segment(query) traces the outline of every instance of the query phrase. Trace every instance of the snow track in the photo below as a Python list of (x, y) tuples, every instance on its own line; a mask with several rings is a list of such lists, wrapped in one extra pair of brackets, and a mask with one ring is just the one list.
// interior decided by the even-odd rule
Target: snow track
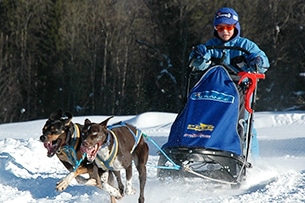
[[(260, 146), (260, 158), (252, 161), (253, 168), (248, 170), (246, 182), (237, 190), (233, 190), (228, 186), (209, 182), (199, 178), (171, 179), (160, 182), (156, 176), (157, 171), (156, 167), (158, 161), (157, 150), (150, 142), (150, 154), (147, 167), (148, 173), (145, 195), (146, 203), (210, 203), (220, 202), (229, 203), (253, 202), (257, 203), (276, 202), (289, 202), (293, 203), (304, 202), (305, 194), (305, 112), (257, 112), (255, 116), (255, 125), (257, 129)], [(56, 156), (48, 159), (46, 150), (38, 139), (41, 133), (41, 129), (46, 120), (39, 120), (26, 122), (0, 125), (0, 202), (7, 203), (14, 202), (45, 203), (104, 202), (109, 202), (109, 197), (105, 192), (93, 187), (78, 185), (75, 180), (64, 192), (55, 192), (55, 184), (68, 173)], [(171, 124), (174, 120), (176, 115), (171, 113), (150, 112), (136, 116), (115, 116), (112, 122), (123, 120), (135, 125), (160, 145), (164, 144), (167, 140)], [(126, 196), (118, 203), (132, 203), (137, 202), (138, 192), (138, 184), (137, 173), (135, 168), (133, 182), (137, 192), (134, 196)], [(94, 122), (100, 122), (109, 116), (92, 116), (88, 117)], [(73, 121), (82, 123), (86, 117), (77, 117)]]

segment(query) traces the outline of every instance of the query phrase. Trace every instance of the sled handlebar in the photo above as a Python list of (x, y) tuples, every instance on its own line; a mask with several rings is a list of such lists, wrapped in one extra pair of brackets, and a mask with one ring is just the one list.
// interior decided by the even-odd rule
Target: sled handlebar
[[(236, 50), (241, 51), (248, 55), (251, 54), (249, 51), (241, 47), (235, 46), (225, 46), (213, 45), (209, 45), (211, 46), (206, 46), (207, 50), (213, 49), (228, 50)], [(221, 57), (219, 62), (213, 65), (220, 65), (224, 66), (227, 70), (235, 75), (238, 75), (238, 72), (242, 72), (243, 71), (242, 69), (238, 67), (233, 67), (235, 68), (230, 67), (230, 65), (227, 65), (223, 64), (223, 61), (225, 57), (225, 52), (223, 52), (223, 56)], [(189, 62), (186, 72), (186, 77), (190, 77), (189, 76), (192, 72), (196, 73), (204, 71), (205, 70), (195, 70), (194, 72), (194, 68), (193, 63), (195, 59), (195, 57), (194, 57), (190, 59)], [(235, 70), (236, 68), (237, 70), (237, 71)]]
[(250, 104), (251, 99), (250, 98), (256, 88), (258, 80), (261, 79), (265, 79), (265, 74), (257, 73), (244, 72), (240, 72), (239, 71), (238, 76), (242, 76), (241, 77), (239, 80), (238, 84), (240, 84), (244, 79), (248, 78), (249, 82), (249, 87), (246, 91), (245, 98), (245, 106), (246, 110), (250, 113), (253, 113), (253, 110), (251, 105)]

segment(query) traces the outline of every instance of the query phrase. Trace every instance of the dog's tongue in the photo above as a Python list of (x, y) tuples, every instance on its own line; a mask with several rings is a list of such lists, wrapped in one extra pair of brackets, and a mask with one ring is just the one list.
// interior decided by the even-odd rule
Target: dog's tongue
[(81, 149), (82, 153), (86, 153), (87, 155), (87, 157), (88, 161), (92, 162), (95, 158), (99, 148), (99, 145), (97, 144), (93, 145), (95, 146), (90, 147), (86, 147), (82, 146)]
[(45, 142), (44, 145), (44, 147), (48, 150), (47, 155), (48, 157), (52, 157), (55, 153), (57, 149), (56, 148), (58, 143), (56, 141), (55, 143), (51, 142)]

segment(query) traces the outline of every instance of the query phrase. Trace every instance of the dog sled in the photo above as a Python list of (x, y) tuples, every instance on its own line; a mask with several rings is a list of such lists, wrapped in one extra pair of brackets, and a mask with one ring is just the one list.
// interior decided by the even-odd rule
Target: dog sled
[[(238, 188), (245, 179), (246, 175), (246, 170), (252, 166), (249, 160), (249, 155), (251, 151), (252, 127), (257, 81), (264, 78), (264, 74), (243, 72), (236, 73), (231, 68), (224, 65), (214, 65), (207, 70), (199, 72), (189, 71), (187, 74), (187, 84), (186, 90), (187, 100), (183, 109), (177, 116), (171, 128), (168, 140), (159, 150), (159, 157), (157, 175), (160, 179), (171, 177), (199, 177), (208, 180), (231, 185), (232, 188)], [(196, 78), (200, 78), (191, 89), (192, 83)]]

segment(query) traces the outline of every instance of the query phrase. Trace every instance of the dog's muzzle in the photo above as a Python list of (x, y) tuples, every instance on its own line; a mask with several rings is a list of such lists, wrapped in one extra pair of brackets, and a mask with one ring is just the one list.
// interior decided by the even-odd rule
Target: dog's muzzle
[(91, 145), (89, 145), (85, 142), (84, 141), (81, 145), (80, 149), (82, 154), (86, 154), (87, 158), (87, 159), (89, 162), (93, 162), (96, 156), (99, 149), (99, 144)]

